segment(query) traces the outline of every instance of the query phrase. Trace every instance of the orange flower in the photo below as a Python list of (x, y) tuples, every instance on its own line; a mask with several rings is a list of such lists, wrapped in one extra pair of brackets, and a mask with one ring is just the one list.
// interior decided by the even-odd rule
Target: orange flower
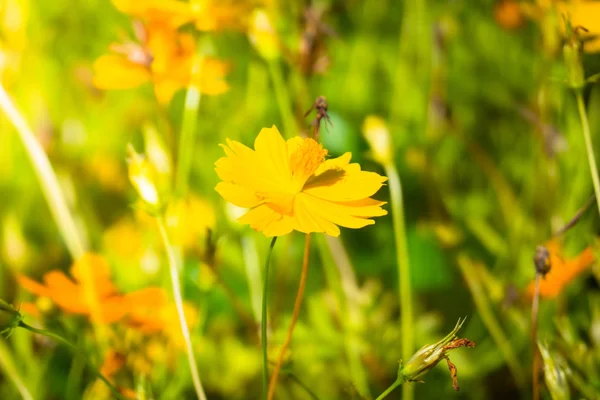
[[(169, 336), (177, 345), (183, 345), (183, 337), (180, 330), (176, 310), (173, 304), (168, 301), (168, 297), (166, 291), (160, 288), (147, 288), (125, 295), (125, 306), (128, 310), (128, 323), (140, 331), (147, 334), (162, 332)], [(196, 309), (188, 303), (184, 303), (184, 310), (189, 326), (193, 327), (198, 318)]]
[[(589, 268), (595, 260), (594, 252), (592, 248), (588, 247), (575, 257), (567, 260), (561, 259), (561, 254), (562, 250), (560, 244), (555, 240), (547, 242), (546, 246), (550, 253), (550, 260), (551, 270), (540, 282), (540, 295), (543, 297), (553, 298), (559, 295), (568, 284), (574, 280)], [(535, 292), (535, 282), (531, 282), (527, 289), (528, 296), (533, 296)]]
[[(177, 316), (174, 305), (168, 300), (168, 296), (165, 290), (161, 288), (151, 287), (125, 294), (119, 293), (110, 278), (110, 266), (103, 256), (92, 254), (86, 254), (72, 266), (70, 270), (73, 280), (61, 271), (50, 271), (43, 276), (44, 285), (22, 275), (18, 276), (18, 282), (24, 289), (32, 293), (49, 299), (67, 313), (91, 316), (91, 310), (86, 300), (85, 292), (86, 288), (85, 281), (82, 276), (82, 268), (86, 261), (92, 271), (101, 319), (102, 323), (112, 323), (123, 320), (130, 326), (146, 334), (162, 332), (169, 336), (177, 343), (181, 341), (177, 320)], [(188, 321), (192, 327), (197, 319), (197, 310), (187, 302), (184, 307)], [(38, 315), (38, 310), (32, 309), (33, 303), (27, 309)]]
[(193, 18), (191, 4), (186, 2), (170, 0), (111, 0), (114, 6), (123, 13), (138, 19), (155, 21), (165, 23), (174, 28), (178, 27), (187, 23)]
[(94, 287), (98, 302), (100, 322), (109, 323), (120, 320), (124, 315), (126, 311), (123, 306), (123, 297), (119, 295), (110, 278), (110, 267), (105, 259), (101, 256), (88, 253), (75, 262), (70, 270), (73, 279), (69, 278), (64, 272), (53, 270), (43, 276), (44, 285), (22, 275), (17, 276), (19, 284), (26, 290), (34, 294), (51, 299), (58, 307), (69, 313), (84, 315), (91, 317), (92, 310), (86, 298), (86, 292), (90, 289), (83, 278), (83, 268), (89, 268), (93, 275)]
[(248, 23), (248, 16), (252, 13), (252, 7), (244, 2), (234, 1), (193, 0), (190, 2), (193, 15), (193, 21), (197, 29), (201, 31), (234, 30), (246, 30)]
[(112, 53), (101, 56), (94, 64), (94, 85), (101, 89), (125, 89), (134, 88), (148, 82), (153, 83), (157, 99), (162, 103), (168, 102), (177, 90), (193, 85), (197, 86), (202, 93), (209, 95), (221, 94), (227, 91), (229, 87), (224, 78), (228, 70), (227, 63), (205, 56), (198, 64), (195, 49), (194, 38), (189, 34), (179, 32), (164, 22), (154, 22), (143, 25), (143, 31), (138, 35), (141, 43), (131, 42), (111, 45)]

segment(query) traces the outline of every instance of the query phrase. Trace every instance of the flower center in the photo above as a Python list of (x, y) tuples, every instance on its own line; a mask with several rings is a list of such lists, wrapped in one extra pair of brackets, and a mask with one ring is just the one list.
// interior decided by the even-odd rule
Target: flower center
[(322, 148), (322, 145), (318, 143), (313, 139), (307, 138), (302, 143), (290, 156), (290, 165), (291, 169), (293, 186), (296, 193), (299, 193), (308, 179), (312, 176), (323, 162), (327, 154), (327, 150)]

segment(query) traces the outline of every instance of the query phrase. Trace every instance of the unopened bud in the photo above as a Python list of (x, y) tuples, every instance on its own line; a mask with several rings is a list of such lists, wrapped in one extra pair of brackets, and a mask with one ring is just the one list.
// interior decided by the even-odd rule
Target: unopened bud
[(383, 165), (391, 164), (393, 156), (391, 137), (388, 129), (385, 123), (381, 118), (374, 116), (368, 116), (363, 123), (363, 133), (371, 148), (373, 156), (377, 162)]
[(280, 55), (279, 41), (275, 29), (272, 24), (268, 14), (263, 9), (257, 9), (252, 14), (250, 19), (249, 38), (251, 43), (257, 50), (261, 56), (267, 60), (272, 60), (278, 58)]
[(132, 145), (130, 143), (127, 148), (128, 156), (128, 174), (131, 182), (144, 204), (146, 206), (152, 211), (157, 211), (162, 207), (156, 182), (156, 172), (154, 168), (147, 158), (136, 152)]
[(406, 364), (400, 366), (398, 373), (399, 378), (407, 382), (423, 382), (419, 379), (428, 372), (442, 360), (446, 360), (448, 364), (453, 382), (453, 387), (457, 390), (459, 389), (457, 379), (457, 371), (455, 365), (450, 362), (447, 353), (452, 350), (461, 347), (475, 347), (475, 343), (465, 338), (459, 338), (455, 335), (462, 326), (466, 319), (461, 320), (459, 319), (455, 327), (446, 337), (434, 344), (424, 346), (414, 354)]

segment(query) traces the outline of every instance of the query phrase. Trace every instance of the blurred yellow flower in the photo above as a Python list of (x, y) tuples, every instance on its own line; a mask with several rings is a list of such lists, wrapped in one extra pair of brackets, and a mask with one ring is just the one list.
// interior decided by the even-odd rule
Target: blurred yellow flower
[(190, 196), (190, 197), (173, 202), (169, 206), (166, 213), (166, 223), (171, 235), (170, 236), (174, 244), (178, 245), (186, 249), (191, 249), (199, 244), (199, 240), (206, 237), (207, 231), (214, 228), (216, 221), (215, 213), (211, 204), (207, 201), (196, 196)]
[(148, 82), (153, 83), (157, 99), (162, 103), (167, 103), (177, 90), (193, 85), (197, 86), (203, 94), (217, 95), (225, 92), (230, 88), (224, 78), (228, 70), (228, 65), (221, 61), (208, 57), (203, 57), (200, 63), (196, 54), (194, 38), (189, 34), (179, 32), (165, 23), (152, 23), (144, 26), (144, 31), (142, 43), (129, 42), (122, 44), (115, 44), (111, 46), (112, 52), (97, 59), (94, 64), (94, 84), (97, 88), (110, 90), (134, 88)]
[(564, 17), (569, 19), (573, 27), (581, 26), (587, 30), (587, 32), (579, 31), (584, 41), (584, 51), (590, 53), (600, 51), (600, 2), (596, 1), (589, 1), (575, 0), (570, 2), (561, 2), (557, 3), (557, 10), (559, 14), (561, 22), (561, 27), (565, 29)]
[(203, 31), (232, 30), (246, 30), (248, 22), (248, 17), (251, 13), (251, 5), (246, 2), (234, 1), (198, 0), (192, 0), (190, 3), (193, 16), (193, 22), (198, 30)]
[(280, 54), (280, 46), (278, 36), (269, 16), (264, 10), (258, 9), (252, 13), (248, 32), (249, 40), (263, 58), (270, 60), (277, 58)]
[(139, 260), (142, 256), (144, 249), (144, 244), (142, 239), (143, 233), (134, 222), (131, 218), (122, 218), (106, 229), (103, 235), (103, 242), (105, 249), (119, 258), (130, 260)]
[[(575, 257), (570, 259), (564, 260), (562, 257), (562, 247), (558, 241), (553, 240), (545, 244), (550, 254), (550, 271), (540, 282), (540, 296), (552, 298), (558, 296), (564, 289), (567, 285), (578, 277), (590, 267), (595, 261), (595, 256), (592, 248), (588, 247)], [(528, 296), (533, 296), (535, 291), (535, 282), (531, 282), (527, 289)]]
[(264, 233), (268, 237), (284, 235), (294, 230), (306, 233), (315, 232), (324, 232), (332, 236), (338, 236), (340, 231), (337, 225), (358, 229), (375, 222), (368, 218), (388, 214), (381, 206), (386, 203), (369, 198), (376, 193), (387, 179), (375, 173), (362, 171), (359, 164), (350, 164), (351, 153), (346, 153), (338, 158), (326, 160), (327, 151), (313, 139), (297, 137), (285, 141), (275, 126), (261, 130), (254, 143), (255, 151), (236, 141), (227, 140), (227, 145), (222, 145), (226, 155), (216, 162), (216, 171), (222, 182), (218, 183), (215, 189), (224, 199), (240, 207), (251, 208), (238, 221)]
[(545, 36), (549, 37), (551, 47), (553, 48), (559, 44), (553, 36), (559, 36), (553, 33), (559, 29), (564, 33), (566, 32), (566, 23), (565, 19), (569, 20), (571, 24), (575, 28), (579, 26), (585, 28), (587, 32), (580, 30), (579, 33), (584, 41), (583, 48), (585, 52), (591, 53), (600, 51), (600, 2), (587, 0), (560, 1), (542, 0), (538, 0), (535, 4), (524, 2), (519, 3), (522, 13), (539, 22), (541, 29)]
[(146, 20), (164, 23), (169, 26), (174, 27), (178, 27), (188, 22), (193, 18), (191, 4), (183, 1), (167, 0), (112, 0), (113, 5), (121, 12), (137, 19)]

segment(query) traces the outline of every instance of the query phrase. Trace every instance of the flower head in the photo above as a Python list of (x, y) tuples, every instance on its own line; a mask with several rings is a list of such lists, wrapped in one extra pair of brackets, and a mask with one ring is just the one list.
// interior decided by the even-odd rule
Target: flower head
[[(562, 247), (558, 241), (552, 240), (544, 246), (548, 253), (547, 262), (549, 270), (540, 281), (539, 293), (542, 297), (553, 298), (559, 295), (567, 285), (578, 277), (588, 269), (595, 261), (594, 251), (592, 247), (588, 247), (575, 257), (566, 260), (562, 258)], [(527, 288), (528, 295), (533, 296), (535, 289), (535, 282), (531, 282)]]
[(113, 90), (134, 88), (148, 82), (153, 83), (157, 99), (162, 103), (167, 103), (173, 96), (176, 91), (191, 85), (197, 86), (201, 93), (209, 95), (221, 94), (227, 91), (229, 87), (224, 78), (228, 70), (228, 64), (209, 57), (197, 58), (194, 39), (192, 35), (178, 31), (168, 24), (157, 22), (151, 22), (140, 27), (139, 42), (129, 42), (111, 45), (112, 52), (98, 58), (94, 64), (94, 85), (101, 89)]
[(455, 335), (460, 329), (465, 321), (459, 319), (454, 329), (445, 337), (436, 343), (430, 345), (426, 345), (416, 352), (406, 364), (400, 366), (398, 373), (398, 379), (408, 382), (418, 382), (422, 376), (430, 370), (442, 360), (446, 360), (451, 373), (454, 389), (459, 390), (456, 367), (448, 358), (447, 353), (451, 350), (462, 347), (475, 347), (475, 343), (465, 338), (459, 338)]
[(84, 278), (83, 269), (89, 267), (93, 275), (92, 277), (99, 310), (99, 322), (110, 323), (117, 321), (124, 316), (123, 299), (118, 293), (110, 278), (110, 266), (104, 257), (95, 254), (87, 253), (75, 262), (70, 270), (73, 280), (62, 271), (54, 270), (45, 274), (43, 278), (44, 283), (39, 283), (23, 275), (18, 276), (18, 281), (21, 287), (30, 292), (49, 299), (60, 308), (68, 313), (92, 316), (92, 308), (86, 298), (85, 294), (89, 289), (89, 283)]
[(350, 164), (351, 153), (346, 153), (339, 158), (326, 159), (327, 151), (313, 139), (297, 137), (285, 141), (275, 126), (262, 129), (255, 141), (253, 150), (236, 141), (227, 140), (227, 145), (221, 145), (227, 154), (216, 162), (216, 172), (222, 181), (215, 188), (223, 198), (237, 206), (251, 209), (237, 220), (263, 233), (268, 237), (283, 235), (295, 230), (305, 233), (322, 232), (338, 237), (340, 231), (337, 225), (357, 229), (375, 223), (369, 218), (388, 214), (381, 206), (386, 203), (369, 198), (378, 191), (387, 178), (372, 172), (361, 171), (360, 164)]

